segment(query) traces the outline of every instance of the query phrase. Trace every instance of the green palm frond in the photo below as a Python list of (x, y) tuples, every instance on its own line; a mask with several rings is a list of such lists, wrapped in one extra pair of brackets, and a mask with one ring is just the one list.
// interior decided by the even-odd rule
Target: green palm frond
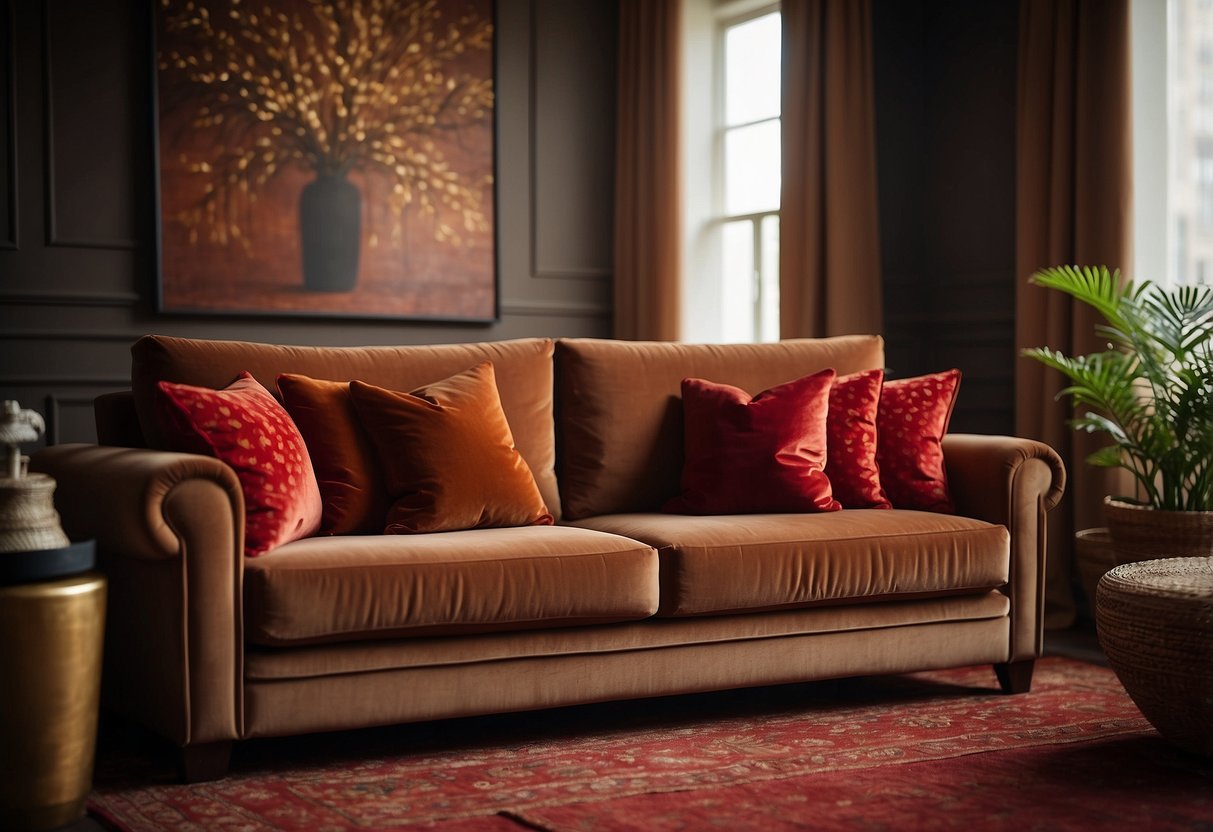
[(1165, 289), (1149, 282), (1121, 282), (1119, 273), (1100, 267), (1059, 266), (1034, 273), (1030, 282), (1064, 293), (1096, 310), (1105, 320), (1096, 331), (1112, 345), (1108, 351), (1073, 357), (1047, 347), (1027, 349), (1022, 353), (1062, 373), (1071, 383), (1058, 394), (1087, 411), (1070, 422), (1077, 430), (1106, 435), (1114, 443), (1089, 456), (1088, 463), (1101, 467), (1121, 467), (1132, 472), (1151, 506), (1174, 510), (1213, 510), (1213, 288), (1202, 286)]

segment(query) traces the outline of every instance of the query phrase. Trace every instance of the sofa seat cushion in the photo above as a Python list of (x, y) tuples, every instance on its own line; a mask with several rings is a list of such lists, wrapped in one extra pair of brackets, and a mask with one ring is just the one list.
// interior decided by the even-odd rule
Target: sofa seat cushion
[(1006, 584), (1009, 574), (1009, 536), (1005, 527), (967, 518), (914, 511), (869, 509), (816, 514), (782, 514), (687, 517), (650, 513), (608, 515), (576, 521), (578, 527), (614, 533), (648, 543), (659, 551), (661, 599), (658, 615), (675, 617), (804, 607), (813, 605), (915, 598), (986, 592)]
[(629, 621), (649, 617), (658, 609), (658, 556), (651, 547), (626, 538), (578, 528), (548, 526), (473, 530), (406, 536), (362, 536), (313, 538), (288, 544), (245, 564), (246, 639), (253, 644), (279, 646), (417, 635), (436, 636)]

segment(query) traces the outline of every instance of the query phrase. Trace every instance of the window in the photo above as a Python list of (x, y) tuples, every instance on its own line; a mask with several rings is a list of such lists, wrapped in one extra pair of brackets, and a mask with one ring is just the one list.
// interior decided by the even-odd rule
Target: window
[(723, 212), (723, 283), (726, 296), (723, 320), (726, 341), (778, 341), (778, 255), (781, 170), (780, 103), (781, 13), (772, 12), (743, 21), (723, 25), (723, 116), (720, 134), (722, 179), (724, 183)]
[(1204, 283), (1213, 277), (1206, 269), (1213, 256), (1213, 3), (1208, 0), (1132, 0), (1132, 46), (1134, 126), (1135, 258), (1131, 277), (1169, 284)]
[(775, 341), (779, 336), (779, 219), (781, 172), (780, 140), (781, 128), (781, 14), (770, 2), (689, 0), (686, 8), (688, 27), (684, 134), (686, 144), (685, 247), (684, 336), (689, 340), (715, 342)]

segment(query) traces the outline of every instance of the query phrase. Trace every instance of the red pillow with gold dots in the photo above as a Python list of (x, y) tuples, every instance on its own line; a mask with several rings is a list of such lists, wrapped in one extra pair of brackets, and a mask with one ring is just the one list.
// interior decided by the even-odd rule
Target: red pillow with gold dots
[(884, 371), (875, 369), (836, 378), (830, 392), (827, 422), (827, 457), (825, 473), (831, 484), (834, 498), (846, 509), (876, 508), (887, 509), (892, 508), (881, 483), (881, 474), (877, 461), (878, 436), (877, 421)]
[(943, 372), (913, 378), (884, 381), (877, 418), (878, 443), (876, 460), (879, 466), (881, 484), (893, 508), (922, 510), (950, 514), (955, 512), (947, 481), (942, 446), (962, 376), (957, 368)]
[(173, 450), (212, 456), (232, 466), (240, 482), (245, 502), (245, 555), (253, 558), (282, 544), (311, 535), (318, 529), (322, 512), (321, 497), (304, 440), (286, 410), (246, 371), (222, 391), (164, 381), (157, 383), (156, 412), (162, 432)]

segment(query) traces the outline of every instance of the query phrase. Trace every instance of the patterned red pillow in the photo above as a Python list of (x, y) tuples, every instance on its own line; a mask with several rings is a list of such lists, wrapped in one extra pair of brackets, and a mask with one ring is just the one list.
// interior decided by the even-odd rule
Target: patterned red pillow
[(894, 508), (923, 510), (951, 514), (956, 510), (948, 488), (942, 446), (962, 376), (958, 368), (940, 373), (884, 382), (877, 419), (878, 440), (877, 455), (882, 487)]
[(877, 461), (877, 420), (884, 371), (875, 369), (836, 378), (830, 392), (827, 422), (828, 450), (825, 472), (830, 481), (834, 496), (845, 509), (875, 508), (888, 509), (892, 507), (881, 484), (880, 470)]
[(739, 388), (698, 379), (683, 379), (682, 388), (685, 435), (685, 460), (682, 475), (682, 493), (665, 504), (666, 512), (686, 514), (729, 514), (834, 511), (840, 509), (823, 469), (826, 455), (826, 421), (829, 393), (835, 372), (831, 369), (768, 389), (753, 397)]
[(245, 554), (253, 558), (279, 545), (313, 534), (319, 527), (322, 510), (320, 493), (304, 441), (287, 412), (249, 373), (244, 372), (223, 391), (164, 381), (158, 382), (155, 405), (160, 429), (172, 449), (215, 457), (233, 467), (240, 481), (246, 505)]

